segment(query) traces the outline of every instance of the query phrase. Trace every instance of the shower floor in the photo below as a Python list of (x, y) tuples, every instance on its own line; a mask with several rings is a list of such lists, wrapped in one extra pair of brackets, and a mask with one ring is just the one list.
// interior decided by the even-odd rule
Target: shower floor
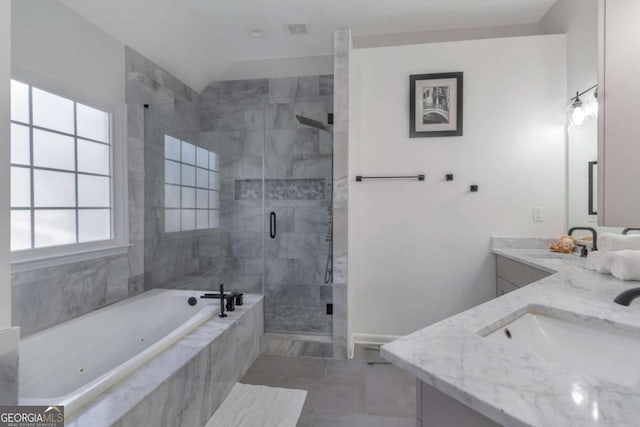
[(333, 358), (333, 340), (331, 336), (327, 335), (311, 335), (265, 332), (262, 337), (261, 350), (263, 354), (285, 356), (299, 356), (310, 357)]

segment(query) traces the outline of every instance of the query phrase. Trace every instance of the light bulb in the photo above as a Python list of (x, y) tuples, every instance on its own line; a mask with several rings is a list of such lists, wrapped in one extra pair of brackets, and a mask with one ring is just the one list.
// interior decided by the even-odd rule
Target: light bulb
[(582, 106), (578, 106), (573, 108), (573, 110), (571, 114), (571, 121), (573, 125), (579, 126), (583, 124), (585, 122), (586, 118), (586, 114)]
[(587, 117), (597, 117), (598, 109), (598, 104), (597, 99), (595, 96), (591, 96), (588, 100), (584, 105), (585, 108), (584, 111)]

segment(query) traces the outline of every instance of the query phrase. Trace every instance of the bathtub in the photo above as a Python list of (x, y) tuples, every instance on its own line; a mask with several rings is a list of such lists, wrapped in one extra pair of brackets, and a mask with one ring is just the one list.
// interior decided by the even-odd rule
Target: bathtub
[[(72, 413), (127, 376), (175, 343), (181, 338), (218, 313), (219, 300), (199, 299), (203, 291), (161, 290), (150, 291), (51, 328), (21, 340), (20, 347), (19, 381), (20, 393), (19, 401), (21, 405), (65, 405), (65, 415)], [(197, 297), (197, 304), (191, 307), (187, 301), (189, 297)]]

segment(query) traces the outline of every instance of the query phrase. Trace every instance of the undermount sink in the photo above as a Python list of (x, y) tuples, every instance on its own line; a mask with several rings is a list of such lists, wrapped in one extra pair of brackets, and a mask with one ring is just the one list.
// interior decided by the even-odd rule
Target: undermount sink
[[(524, 308), (522, 314), (515, 314), (515, 319), (499, 321), (477, 332), (487, 341), (511, 347), (516, 351), (553, 361), (567, 367), (570, 371), (591, 375), (600, 379), (625, 386), (634, 386), (640, 381), (640, 365), (634, 355), (640, 354), (640, 329), (624, 326), (623, 332), (616, 330), (612, 324), (601, 319), (589, 318), (567, 312), (552, 312), (542, 306)], [(513, 314), (506, 319), (514, 318)]]

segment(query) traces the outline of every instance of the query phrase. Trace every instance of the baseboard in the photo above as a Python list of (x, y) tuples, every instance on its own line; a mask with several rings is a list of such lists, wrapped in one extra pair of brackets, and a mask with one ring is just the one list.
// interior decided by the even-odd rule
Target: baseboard
[(354, 350), (356, 344), (383, 345), (387, 343), (391, 342), (401, 337), (400, 336), (388, 335), (366, 334), (352, 334), (349, 347), (349, 358), (353, 358)]

